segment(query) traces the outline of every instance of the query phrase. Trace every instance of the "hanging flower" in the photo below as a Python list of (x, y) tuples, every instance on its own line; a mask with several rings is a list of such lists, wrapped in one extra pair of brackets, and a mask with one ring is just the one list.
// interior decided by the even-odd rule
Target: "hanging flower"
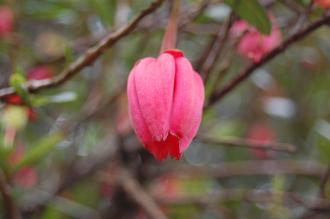
[(262, 57), (280, 45), (282, 37), (280, 30), (276, 24), (272, 16), (270, 16), (272, 21), (272, 29), (270, 34), (268, 35), (261, 33), (255, 28), (251, 26), (242, 20), (235, 22), (231, 30), (231, 34), (235, 37), (242, 36), (239, 43), (238, 48), (238, 53), (245, 57), (250, 59), (254, 62), (259, 62)]
[(163, 160), (169, 155), (178, 160), (187, 148), (196, 134), (201, 122), (204, 97), (204, 86), (200, 77), (193, 69), (188, 59), (184, 57), (183, 52), (178, 50), (168, 50), (161, 54), (157, 59), (149, 57), (141, 60), (134, 66), (130, 73), (128, 81), (128, 99), (131, 122), (136, 133), (143, 145), (159, 160)]

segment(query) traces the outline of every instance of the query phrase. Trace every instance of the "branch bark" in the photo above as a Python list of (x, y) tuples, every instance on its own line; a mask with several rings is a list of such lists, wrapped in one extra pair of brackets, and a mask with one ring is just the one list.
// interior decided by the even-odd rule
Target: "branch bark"
[(296, 151), (296, 147), (293, 145), (287, 143), (273, 142), (268, 142), (249, 139), (236, 138), (224, 139), (213, 138), (205, 136), (199, 136), (199, 138), (198, 139), (205, 143), (210, 144), (217, 145), (221, 145), (237, 147), (252, 149), (270, 150), (275, 151), (282, 152), (293, 153)]
[(150, 217), (154, 219), (168, 219), (168, 218), (158, 206), (153, 198), (145, 191), (144, 190), (138, 181), (131, 175), (129, 171), (123, 168), (119, 170), (118, 171), (118, 181), (124, 190), (137, 204), (141, 206)]
[(177, 165), (165, 167), (162, 171), (167, 172), (173, 174), (195, 176), (200, 176), (212, 178), (217, 179), (221, 179), (234, 177), (251, 176), (272, 176), (276, 174), (298, 175), (303, 176), (310, 177), (314, 177), (320, 179), (323, 177), (326, 171), (326, 166), (312, 161), (296, 161), (284, 160), (280, 161), (276, 160), (268, 160), (264, 161), (245, 161), (227, 162), (221, 163), (217, 166), (213, 165), (212, 168), (202, 167), (180, 166)]
[(307, 209), (314, 210), (330, 212), (330, 201), (326, 199), (315, 197), (311, 197), (303, 196), (299, 194), (291, 192), (276, 192), (268, 190), (257, 190), (235, 189), (226, 189), (219, 193), (213, 194), (212, 197), (202, 196), (194, 196), (172, 197), (154, 197), (159, 202), (168, 205), (168, 204), (181, 205), (193, 204), (204, 205), (208, 205), (213, 203), (230, 201), (241, 200), (251, 202), (266, 204), (270, 204), (273, 200), (273, 196), (280, 194), (284, 196), (285, 205), (292, 207), (301, 206)]
[(328, 165), (327, 171), (325, 173), (321, 181), (320, 188), (320, 195), (322, 198), (326, 198), (327, 194), (326, 193), (326, 187), (330, 177), (330, 165)]
[(211, 106), (213, 105), (222, 98), (229, 93), (244, 81), (258, 68), (267, 63), (277, 56), (283, 52), (290, 46), (294, 43), (299, 41), (322, 26), (330, 24), (330, 15), (326, 15), (312, 23), (305, 28), (299, 31), (288, 38), (278, 47), (263, 57), (259, 62), (250, 64), (247, 68), (243, 69), (241, 73), (239, 73), (236, 77), (220, 90), (216, 92), (211, 96), (207, 106)]
[[(126, 36), (134, 30), (142, 19), (153, 12), (159, 7), (160, 7), (164, 0), (155, 0), (149, 7), (144, 10), (125, 26), (112, 33), (109, 34), (100, 41), (94, 46), (90, 48), (83, 54), (74, 61), (67, 69), (63, 70), (60, 74), (55, 77), (50, 79), (40, 80), (33, 80), (28, 82), (23, 85), (24, 88), (30, 92), (35, 92), (44, 89), (49, 88), (56, 87), (64, 83), (77, 74), (81, 70), (85, 67), (91, 64), (109, 48), (119, 41), (122, 38)], [(2, 98), (15, 93), (15, 89), (11, 87), (7, 87), (0, 90), (0, 98)]]
[(11, 189), (7, 183), (5, 177), (5, 176), (2, 170), (0, 170), (0, 191), (2, 195), (4, 206), (5, 219), (6, 218), (11, 219), (21, 219), (20, 212), (12, 196), (11, 195)]

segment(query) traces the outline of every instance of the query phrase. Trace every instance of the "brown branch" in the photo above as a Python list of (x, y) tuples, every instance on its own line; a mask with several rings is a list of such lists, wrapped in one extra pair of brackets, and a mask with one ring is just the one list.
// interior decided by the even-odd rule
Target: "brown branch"
[(215, 42), (214, 47), (210, 52), (210, 53), (214, 52), (214, 55), (210, 57), (210, 56), (207, 58), (211, 60), (205, 60), (205, 62), (202, 67), (201, 72), (203, 74), (205, 83), (207, 82), (210, 76), (210, 74), (215, 65), (216, 65), (217, 61), (222, 54), (225, 46), (230, 34), (230, 30), (234, 21), (234, 15), (232, 14), (230, 14), (226, 23), (223, 28), (225, 28), (221, 31), (223, 34), (224, 35), (218, 37)]
[(307, 8), (302, 12), (298, 12), (298, 14), (297, 18), (292, 21), (290, 26), (293, 26), (290, 29), (292, 30), (289, 33), (289, 35), (291, 35), (295, 33), (301, 29), (301, 27), (303, 27), (305, 23), (308, 19), (309, 16), (312, 11), (313, 5), (314, 5), (314, 1), (310, 1), (310, 2)]
[(249, 139), (236, 138), (224, 139), (215, 138), (204, 136), (199, 136), (198, 139), (203, 142), (208, 144), (219, 145), (239, 147), (243, 148), (256, 149), (269, 150), (281, 152), (293, 153), (296, 151), (296, 147), (293, 145), (287, 143), (273, 142), (268, 142)]
[[(109, 146), (109, 142), (113, 142), (113, 137), (112, 133), (108, 133), (100, 143), (94, 146), (96, 148), (100, 148), (97, 153), (87, 157), (78, 161), (76, 157), (72, 158), (66, 167), (65, 172), (61, 175), (62, 180), (49, 191), (49, 196), (42, 198), (34, 194), (32, 200), (36, 200), (32, 203), (30, 202), (23, 205), (23, 214), (28, 215), (41, 209), (57, 195), (69, 188), (73, 186), (82, 179), (86, 178), (102, 169), (106, 167), (106, 164), (112, 161), (116, 155), (117, 150), (117, 146)], [(82, 108), (79, 114), (74, 118), (63, 123), (59, 129), (66, 135), (68, 135), (78, 128), (83, 123), (97, 116), (106, 109), (108, 113), (109, 106), (114, 105), (124, 90), (120, 87), (111, 97), (97, 96), (90, 96)], [(103, 148), (107, 148), (105, 152)]]
[(120, 169), (118, 172), (118, 179), (117, 179), (124, 190), (134, 201), (142, 207), (151, 218), (156, 219), (168, 219), (168, 218), (158, 206), (151, 196), (143, 189), (139, 182), (137, 182), (135, 178), (131, 175), (129, 171), (125, 169)]
[(33, 202), (23, 203), (22, 210), (23, 215), (29, 215), (34, 212), (39, 211), (51, 201), (52, 201), (55, 196), (60, 194), (69, 188), (75, 185), (81, 180), (86, 178), (92, 175), (105, 168), (109, 162), (113, 161), (114, 157), (116, 156), (117, 150), (117, 146), (110, 146), (109, 144), (114, 138), (110, 135), (105, 137), (105, 139), (97, 145), (95, 147), (99, 149), (95, 154), (91, 155), (86, 158), (79, 160), (72, 168), (67, 170), (65, 173), (69, 172), (69, 174), (63, 174), (63, 179), (57, 184), (53, 188), (49, 189), (49, 195), (45, 197), (40, 197), (35, 194), (29, 194), (26, 196), (30, 196), (29, 200), (34, 200)]
[(325, 173), (321, 181), (320, 188), (320, 196), (323, 198), (327, 197), (326, 196), (326, 188), (329, 181), (330, 175), (330, 165), (328, 165), (327, 171)]
[[(126, 36), (134, 30), (142, 19), (146, 16), (153, 12), (162, 4), (164, 0), (156, 0), (146, 9), (142, 11), (130, 22), (125, 26), (110, 34), (105, 37), (98, 43), (94, 46), (90, 48), (82, 55), (75, 60), (67, 69), (63, 70), (60, 74), (55, 77), (50, 79), (34, 81), (30, 81), (22, 86), (31, 92), (35, 92), (46, 88), (50, 88), (58, 86), (66, 82), (75, 75), (81, 70), (85, 67), (91, 64), (100, 56), (105, 52), (105, 50), (112, 46), (122, 38)], [(15, 89), (11, 87), (0, 89), (0, 98), (10, 95), (15, 93)]]
[(295, 161), (285, 160), (281, 161), (275, 160), (268, 160), (264, 161), (247, 161), (227, 162), (221, 163), (216, 166), (212, 166), (212, 168), (204, 167), (178, 166), (179, 165), (164, 167), (163, 172), (169, 172), (173, 174), (195, 176), (201, 176), (218, 179), (228, 178), (233, 177), (265, 175), (265, 176), (269, 175), (272, 176), (276, 174), (298, 175), (318, 178), (322, 178), (326, 170), (326, 166), (320, 164), (316, 162), (308, 161)]
[(12, 219), (21, 219), (20, 212), (11, 194), (11, 189), (7, 183), (6, 182), (5, 176), (2, 170), (0, 170), (0, 191), (2, 195), (2, 199), (4, 206), (5, 218)]
[(227, 39), (229, 35), (229, 31), (232, 24), (233, 16), (233, 14), (231, 14), (225, 24), (221, 25), (217, 31), (217, 34), (213, 36), (209, 43), (207, 44), (202, 53), (202, 54), (196, 63), (195, 68), (199, 73), (205, 75), (204, 78), (208, 78), (209, 73), (211, 70), (216, 61), (219, 57), (222, 50), (224, 46), (224, 44)]
[(285, 6), (292, 11), (296, 13), (303, 13), (304, 11), (304, 7), (297, 3), (297, 2), (289, 0), (282, 0), (278, 2), (282, 3)]
[(184, 13), (185, 17), (179, 19), (179, 29), (185, 26), (189, 23), (190, 23), (195, 20), (198, 16), (200, 16), (207, 7), (211, 4), (211, 0), (203, 0), (199, 5), (190, 12)]
[[(197, 17), (206, 9), (209, 4), (211, 5), (210, 0), (204, 0), (198, 5), (200, 6), (195, 7), (187, 12), (183, 13), (180, 17), (179, 21), (179, 26), (182, 31), (191, 32), (195, 32), (189, 30), (189, 27), (186, 31), (186, 26), (193, 21)], [(106, 36), (106, 34), (102, 34), (97, 37), (89, 35), (79, 38), (74, 41), (71, 46), (74, 54), (78, 54), (78, 53), (82, 52), (89, 47), (96, 44), (99, 40)], [(165, 27), (164, 23), (159, 23), (158, 19), (156, 20), (152, 17), (145, 19), (141, 22), (140, 22), (138, 26), (135, 30), (135, 32), (140, 32), (145, 34), (149, 32), (153, 32), (153, 30), (160, 29), (164, 29)], [(65, 61), (65, 54), (59, 54), (58, 56), (52, 57), (39, 57), (42, 59), (36, 60), (35, 65), (56, 64), (60, 63)], [(215, 29), (211, 27), (208, 34), (216, 34)], [(105, 31), (106, 32), (113, 32), (113, 28)], [(165, 19), (164, 15), (158, 18), (162, 19), (166, 20)], [(141, 44), (142, 45), (145, 49), (145, 44)], [(202, 34), (199, 31), (198, 34)]]
[(292, 44), (301, 40), (309, 34), (321, 27), (321, 26), (330, 24), (330, 14), (325, 16), (310, 24), (310, 25), (289, 37), (278, 47), (273, 50), (262, 58), (259, 62), (251, 64), (246, 68), (231, 81), (219, 91), (213, 94), (208, 103), (208, 107), (214, 104), (223, 97), (230, 92), (244, 81), (258, 68), (267, 63), (280, 54), (286, 50)]
[(193, 204), (202, 205), (202, 206), (211, 204), (212, 203), (216, 203), (228, 201), (242, 200), (248, 202), (261, 203), (266, 204), (270, 204), (273, 200), (273, 196), (278, 194), (282, 194), (286, 205), (302, 206), (303, 207), (312, 210), (317, 210), (330, 211), (330, 201), (322, 198), (314, 197), (303, 196), (296, 193), (290, 192), (274, 192), (267, 190), (231, 189), (225, 189), (219, 193), (212, 194), (212, 196), (199, 195), (195, 196), (171, 197), (163, 197), (157, 196), (155, 197), (158, 202), (168, 205), (171, 204), (180, 205)]

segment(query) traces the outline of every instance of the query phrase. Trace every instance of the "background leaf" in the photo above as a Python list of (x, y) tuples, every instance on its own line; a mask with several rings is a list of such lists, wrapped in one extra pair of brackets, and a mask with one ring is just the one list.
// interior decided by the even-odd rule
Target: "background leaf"
[(268, 17), (266, 10), (260, 4), (257, 0), (250, 0), (246, 1), (240, 0), (225, 0), (225, 4), (226, 2), (233, 10), (236, 14), (249, 23), (254, 26), (261, 32), (267, 34), (271, 33), (271, 23)]
[(14, 170), (17, 170), (24, 166), (31, 165), (36, 163), (43, 159), (53, 148), (54, 146), (62, 140), (63, 136), (59, 133), (54, 133), (39, 141), (36, 146), (31, 149), (23, 158), (22, 160), (18, 162), (14, 168)]

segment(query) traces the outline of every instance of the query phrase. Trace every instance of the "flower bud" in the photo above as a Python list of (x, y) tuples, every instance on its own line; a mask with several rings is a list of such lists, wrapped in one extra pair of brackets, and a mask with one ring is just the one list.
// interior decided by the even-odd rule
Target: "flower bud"
[(330, 0), (314, 0), (314, 3), (318, 5), (320, 7), (326, 10), (326, 9), (330, 9)]
[(12, 32), (14, 23), (14, 14), (11, 8), (10, 8), (6, 6), (1, 6), (0, 9), (0, 37), (5, 37), (10, 33)]
[(196, 134), (200, 125), (202, 117), (202, 111), (204, 100), (204, 85), (199, 75), (193, 69), (188, 59), (184, 57), (183, 51), (175, 50), (168, 50), (160, 55), (157, 59), (149, 57), (141, 60), (137, 63), (131, 71), (129, 76), (127, 90), (128, 95), (129, 111), (132, 125), (138, 137), (146, 149), (150, 151), (158, 160), (163, 160), (169, 155), (178, 160), (187, 148)]
[(235, 37), (242, 35), (238, 47), (238, 53), (245, 57), (250, 59), (254, 62), (259, 62), (264, 55), (265, 55), (280, 45), (282, 39), (282, 35), (280, 30), (278, 26), (276, 25), (274, 17), (270, 15), (270, 19), (272, 20), (272, 29), (270, 34), (266, 35), (260, 32), (255, 28), (251, 26), (242, 20), (235, 22), (231, 30), (231, 34)]

